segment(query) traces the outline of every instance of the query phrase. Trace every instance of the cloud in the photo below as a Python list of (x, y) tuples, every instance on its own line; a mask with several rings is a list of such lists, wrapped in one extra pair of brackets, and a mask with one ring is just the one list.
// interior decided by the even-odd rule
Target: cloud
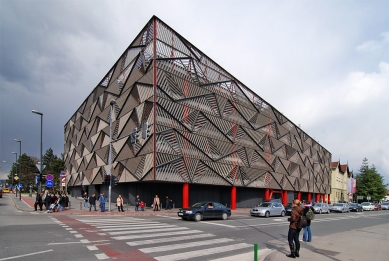
[(362, 52), (370, 52), (378, 50), (380, 50), (387, 47), (389, 44), (389, 32), (385, 32), (380, 35), (382, 39), (378, 41), (376, 40), (369, 40), (356, 47), (356, 50)]

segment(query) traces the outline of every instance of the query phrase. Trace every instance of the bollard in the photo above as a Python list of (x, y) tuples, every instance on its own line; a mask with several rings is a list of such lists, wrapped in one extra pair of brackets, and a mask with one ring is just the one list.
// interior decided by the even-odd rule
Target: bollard
[(82, 202), (80, 202), (80, 210), (82, 210)]
[(254, 244), (254, 261), (258, 261), (258, 244)]
[(172, 206), (173, 210), (175, 207), (175, 203), (173, 203), (173, 208)]
[(68, 209), (72, 208), (71, 207), (71, 201), (69, 201), (68, 204)]

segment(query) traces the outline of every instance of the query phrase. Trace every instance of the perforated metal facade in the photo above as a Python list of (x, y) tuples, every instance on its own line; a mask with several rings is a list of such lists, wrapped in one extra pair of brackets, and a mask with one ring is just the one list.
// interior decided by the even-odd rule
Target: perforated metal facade
[[(109, 147), (109, 133), (110, 101), (115, 100), (113, 118), (113, 174), (119, 177), (119, 183), (151, 181), (206, 184), (243, 187), (268, 188), (279, 190), (313, 192), (313, 173), (316, 177), (315, 193), (330, 194), (331, 154), (286, 117), (164, 23), (158, 17), (153, 17), (70, 119), (64, 126), (65, 138), (65, 155), (66, 171), (70, 174), (67, 181), (69, 186), (101, 184), (103, 176), (110, 172), (108, 159)], [(140, 135), (138, 143), (132, 143), (129, 137), (134, 127), (140, 130), (146, 121), (150, 125), (151, 135), (145, 139)]]

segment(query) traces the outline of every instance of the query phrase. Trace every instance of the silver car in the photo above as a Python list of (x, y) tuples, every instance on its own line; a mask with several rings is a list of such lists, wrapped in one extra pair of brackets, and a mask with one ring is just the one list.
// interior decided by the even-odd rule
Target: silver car
[(272, 216), (285, 216), (285, 207), (280, 203), (266, 202), (264, 202), (262, 203), (256, 207), (252, 208), (250, 211), (250, 215), (253, 216), (263, 216), (267, 217)]
[(374, 211), (374, 204), (370, 202), (365, 202), (361, 203), (361, 204), (363, 211)]
[(318, 214), (324, 213), (330, 214), (328, 213), (330, 213), (330, 209), (328, 204), (326, 203), (316, 203), (313, 207), (315, 213), (320, 213)]
[(349, 205), (346, 203), (336, 203), (333, 205), (332, 206), (330, 210), (332, 212), (342, 212), (340, 213), (346, 212), (350, 212)]
[(381, 203), (381, 206), (382, 210), (389, 210), (389, 202), (385, 202)]

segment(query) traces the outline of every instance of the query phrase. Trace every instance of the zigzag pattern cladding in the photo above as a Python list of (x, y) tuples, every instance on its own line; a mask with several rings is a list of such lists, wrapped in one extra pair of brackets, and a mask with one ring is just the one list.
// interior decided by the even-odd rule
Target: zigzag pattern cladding
[[(64, 158), (67, 172), (71, 174), (67, 182), (69, 186), (101, 183), (103, 175), (108, 172), (109, 122), (110, 114), (113, 120), (113, 147), (114, 175), (121, 177), (120, 182), (161, 181), (279, 189), (283, 189), (307, 192), (312, 190), (313, 172), (317, 180), (315, 192), (330, 193), (331, 154), (282, 114), (208, 57), (157, 17), (153, 17), (64, 126), (65, 148)], [(137, 128), (140, 135), (145, 121), (151, 126), (150, 136), (144, 139), (139, 135), (139, 143), (131, 143), (129, 136), (133, 128)], [(157, 87), (153, 87), (154, 53), (154, 40), (156, 44), (156, 77)], [(110, 100), (115, 100), (112, 116), (110, 109)], [(154, 29), (158, 37), (154, 39)]]

